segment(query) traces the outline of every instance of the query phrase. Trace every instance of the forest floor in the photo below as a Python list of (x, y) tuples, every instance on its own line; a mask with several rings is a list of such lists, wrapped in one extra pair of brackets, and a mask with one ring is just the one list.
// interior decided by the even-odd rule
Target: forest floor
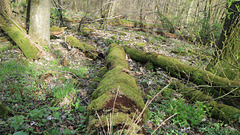
[[(18, 115), (2, 119), (0, 119), (0, 134), (51, 134), (85, 134), (87, 130), (87, 114), (86, 109), (90, 101), (90, 96), (97, 84), (92, 81), (95, 75), (101, 68), (105, 66), (105, 58), (101, 58), (94, 60), (88, 58), (78, 49), (70, 47), (65, 41), (66, 35), (73, 35), (81, 41), (93, 46), (105, 56), (109, 44), (115, 42), (123, 46), (125, 45), (137, 48), (146, 52), (154, 52), (179, 59), (182, 63), (205, 69), (206, 65), (210, 62), (214, 53), (214, 49), (210, 46), (201, 45), (174, 38), (167, 38), (145, 32), (132, 30), (125, 27), (117, 27), (105, 29), (99, 29), (95, 28), (90, 25), (91, 32), (86, 35), (72, 31), (72, 29), (67, 29), (64, 34), (51, 39), (51, 49), (45, 48), (45, 51), (51, 52), (53, 57), (32, 61), (26, 60), (21, 51), (14, 43), (6, 39), (7, 35), (1, 34), (0, 38), (0, 101), (10, 109), (16, 112), (24, 112), (26, 115)], [(161, 122), (162, 126), (153, 134), (240, 134), (239, 130), (234, 125), (228, 124), (210, 117), (209, 108), (202, 103), (198, 102), (192, 105), (190, 100), (185, 99), (182, 94), (173, 90), (169, 89), (164, 91), (150, 104), (149, 109), (151, 112), (151, 117), (144, 127), (147, 133), (151, 135)], [(146, 70), (146, 66), (136, 62), (128, 56), (126, 58), (130, 68), (133, 73), (137, 78), (138, 86), (141, 89), (144, 101), (150, 100), (164, 87), (173, 79), (168, 73), (160, 68), (156, 68), (153, 70)], [(181, 79), (186, 85), (197, 88), (197, 86), (187, 80)], [(177, 112), (176, 116), (163, 123), (163, 121)]]

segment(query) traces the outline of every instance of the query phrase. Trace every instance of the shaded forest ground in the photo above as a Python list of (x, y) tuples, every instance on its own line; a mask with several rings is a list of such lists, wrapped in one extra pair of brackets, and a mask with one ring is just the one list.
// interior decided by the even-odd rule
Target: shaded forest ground
[[(52, 36), (51, 44), (52, 48), (45, 48), (45, 51), (51, 52), (53, 57), (34, 61), (26, 60), (20, 49), (1, 32), (0, 45), (0, 68), (0, 97), (3, 104), (13, 111), (27, 113), (24, 115), (15, 116), (4, 119), (0, 119), (0, 134), (6, 134), (10, 133), (35, 134), (85, 134), (87, 129), (87, 119), (86, 108), (90, 101), (90, 95), (97, 86), (98, 81), (95, 77), (99, 70), (105, 66), (105, 58), (108, 45), (115, 42), (122, 46), (126, 45), (132, 47), (148, 52), (154, 52), (176, 58), (185, 64), (195, 66), (204, 69), (211, 60), (215, 50), (210, 46), (191, 43), (174, 37), (167, 38), (157, 34), (141, 31), (134, 30), (127, 27), (115, 26), (104, 29), (99, 28), (99, 24), (90, 24), (83, 27), (81, 33), (76, 32), (77, 26), (72, 26), (65, 30), (65, 33), (57, 36)], [(151, 117), (148, 122), (144, 125), (147, 133), (151, 134), (158, 126), (162, 122), (175, 113), (179, 113), (169, 121), (163, 123), (159, 130), (154, 134), (239, 134), (239, 130), (234, 125), (228, 124), (210, 117), (210, 109), (200, 102), (192, 104), (191, 100), (183, 98), (183, 94), (170, 88), (161, 93), (150, 105)], [(137, 78), (138, 86), (141, 90), (145, 102), (153, 97), (165, 86), (172, 80), (178, 80), (172, 77), (165, 71), (160, 68), (147, 70), (148, 65), (143, 65), (134, 61), (129, 56), (126, 57), (131, 70)], [(93, 59), (87, 58), (85, 54), (78, 49), (69, 46), (65, 41), (66, 35), (73, 35), (81, 41), (93, 46), (104, 56), (94, 61)], [(190, 87), (199, 88), (188, 80), (184, 79), (179, 80)]]

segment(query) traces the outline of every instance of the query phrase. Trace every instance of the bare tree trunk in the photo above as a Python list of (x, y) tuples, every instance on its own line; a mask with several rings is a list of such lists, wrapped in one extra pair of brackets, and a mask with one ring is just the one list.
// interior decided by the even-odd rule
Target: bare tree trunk
[(32, 40), (41, 44), (42, 45), (46, 45), (50, 46), (50, 0), (31, 0), (30, 5), (30, 22), (29, 35), (31, 36)]

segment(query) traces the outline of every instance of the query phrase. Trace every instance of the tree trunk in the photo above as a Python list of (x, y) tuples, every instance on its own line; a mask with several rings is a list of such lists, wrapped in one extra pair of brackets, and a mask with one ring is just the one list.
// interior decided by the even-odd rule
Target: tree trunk
[[(216, 86), (219, 88), (215, 88), (219, 90), (218, 93), (221, 91), (226, 92), (224, 93), (232, 92), (233, 94), (240, 95), (240, 82), (238, 81), (234, 81), (228, 80), (225, 78), (220, 77), (208, 71), (205, 71), (199, 68), (187, 65), (185, 65), (178, 60), (174, 58), (154, 53), (147, 53), (140, 51), (139, 50), (127, 47), (124, 47), (124, 48), (131, 58), (139, 62), (144, 63), (152, 62), (154, 65), (163, 69), (170, 73), (171, 75), (181, 79), (183, 77), (184, 77), (199, 85), (205, 85)], [(236, 89), (237, 90), (232, 91), (235, 87)]]
[(96, 134), (141, 134), (145, 133), (141, 126), (149, 119), (149, 110), (145, 107), (141, 93), (136, 83), (136, 79), (129, 69), (128, 65), (125, 59), (126, 55), (122, 47), (118, 46), (116, 43), (112, 43), (109, 48), (107, 59), (108, 72), (104, 75), (97, 88), (92, 95), (92, 99), (91, 103), (88, 107), (88, 114), (89, 118), (88, 133), (89, 135)]
[(3, 18), (0, 14), (0, 28), (3, 29), (4, 32), (8, 34), (11, 38), (20, 48), (23, 52), (26, 57), (30, 59), (37, 59), (38, 57), (38, 50), (34, 45), (25, 32), (23, 28), (22, 28), (15, 22), (11, 19), (3, 15)]
[(225, 21), (223, 28), (223, 30), (218, 43), (218, 48), (219, 56), (215, 58), (215, 60), (210, 63), (207, 68), (207, 69), (216, 74), (222, 77), (226, 77), (231, 80), (240, 80), (240, 30), (240, 21), (239, 23), (240, 16), (239, 9), (240, 11), (239, 5), (240, 7), (240, 1), (237, 1), (232, 3), (232, 5), (228, 8), (228, 12), (232, 15), (227, 15)]
[(1, 10), (0, 11), (1, 15), (3, 13), (7, 15), (9, 17), (13, 16), (12, 15), (12, 12), (10, 6), (10, 1), (8, 0), (1, 0), (0, 3), (1, 7), (0, 8)]
[(86, 54), (86, 56), (91, 58), (95, 60), (98, 58), (98, 54), (94, 47), (89, 45), (85, 43), (80, 42), (78, 39), (72, 36), (67, 36), (66, 39), (66, 43), (70, 45), (69, 46), (78, 48), (79, 49)]
[(30, 18), (29, 35), (31, 36), (32, 40), (39, 44), (43, 46), (50, 46), (50, 0), (31, 0), (30, 5)]
[(200, 90), (188, 87), (178, 81), (173, 81), (171, 84), (177, 91), (182, 93), (184, 96), (185, 97), (191, 101), (195, 102), (196, 101), (200, 101), (204, 103), (205, 103), (206, 106), (211, 107), (212, 107), (211, 116), (212, 117), (223, 120), (224, 121), (228, 123), (232, 123), (233, 122), (237, 124), (238, 122), (240, 125), (240, 116), (238, 115), (240, 112), (240, 110), (234, 107), (224, 104), (219, 103), (216, 101), (214, 101), (218, 99), (215, 99), (207, 93), (206, 94)]

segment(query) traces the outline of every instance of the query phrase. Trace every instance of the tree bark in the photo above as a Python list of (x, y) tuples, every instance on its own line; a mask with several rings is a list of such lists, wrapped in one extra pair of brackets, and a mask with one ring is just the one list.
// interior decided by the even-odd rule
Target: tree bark
[(146, 122), (149, 117), (149, 111), (145, 106), (142, 98), (141, 93), (137, 86), (135, 76), (131, 72), (125, 59), (125, 53), (122, 47), (118, 46), (116, 43), (112, 43), (109, 48), (107, 59), (108, 72), (104, 76), (100, 82), (97, 88), (92, 95), (92, 99), (91, 103), (88, 107), (89, 124), (88, 127), (88, 134), (95, 134), (99, 133), (108, 134), (142, 134), (145, 132), (142, 128), (143, 123)]
[(5, 14), (9, 17), (10, 17), (12, 16), (12, 12), (10, 6), (10, 1), (8, 0), (1, 0), (0, 3), (1, 7), (0, 8), (1, 9), (0, 12), (2, 15), (4, 13)]
[(0, 16), (0, 26), (4, 31), (4, 32), (8, 34), (11, 38), (20, 48), (23, 52), (25, 56), (29, 59), (37, 59), (38, 57), (38, 53), (39, 51), (34, 45), (29, 38), (25, 32), (23, 28), (22, 28), (15, 22), (14, 22), (9, 18), (5, 16)]
[(240, 29), (240, 24), (239, 19), (240, 21), (240, 15), (239, 11), (240, 1), (237, 1), (232, 3), (232, 5), (228, 8), (228, 12), (232, 14), (226, 16), (225, 21), (223, 28), (223, 30), (218, 43), (217, 45), (219, 54), (215, 54), (218, 56), (208, 65), (207, 70), (208, 70), (215, 73), (220, 76), (229, 78), (231, 80), (240, 80)]
[(31, 36), (32, 40), (38, 43), (43, 46), (46, 45), (46, 46), (50, 46), (50, 0), (31, 0), (30, 5), (30, 18), (29, 35)]

